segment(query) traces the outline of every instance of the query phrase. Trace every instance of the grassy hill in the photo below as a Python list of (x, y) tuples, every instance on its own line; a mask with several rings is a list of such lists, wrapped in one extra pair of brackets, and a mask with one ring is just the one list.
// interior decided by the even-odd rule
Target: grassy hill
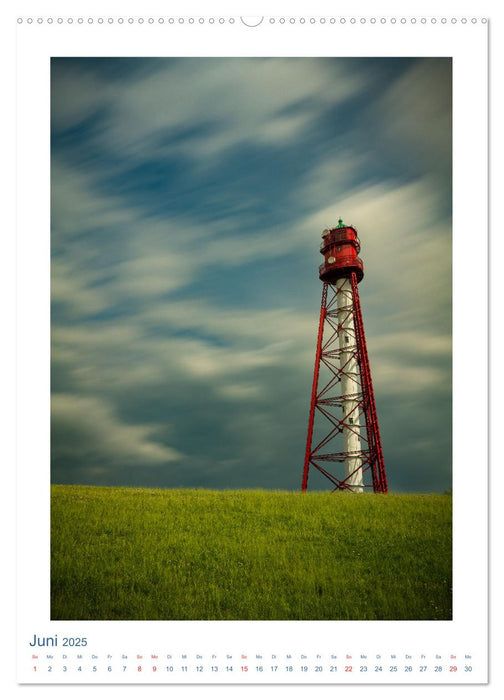
[(54, 485), (52, 489), (51, 526), (51, 619), (111, 620), (188, 619), (294, 620), (451, 619), (451, 495), (344, 494), (253, 491), (165, 490)]

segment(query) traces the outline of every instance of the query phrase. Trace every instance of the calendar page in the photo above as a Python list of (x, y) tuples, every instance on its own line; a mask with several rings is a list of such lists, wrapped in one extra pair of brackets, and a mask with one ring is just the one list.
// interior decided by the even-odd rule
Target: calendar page
[(489, 19), (479, 14), (390, 14), (311, 11), (263, 14), (162, 9), (93, 6), (44, 11), (16, 15), (18, 328), (17, 363), (17, 683), (24, 687), (52, 685), (151, 686), (316, 686), (334, 693), (341, 686), (483, 685), (488, 683), (487, 438), (487, 62)]

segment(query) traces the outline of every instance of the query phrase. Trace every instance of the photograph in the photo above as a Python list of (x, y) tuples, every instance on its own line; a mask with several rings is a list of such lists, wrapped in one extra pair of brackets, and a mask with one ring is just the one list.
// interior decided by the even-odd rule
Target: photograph
[(50, 620), (271, 620), (452, 620), (452, 57), (84, 57), (52, 56), (50, 63), (50, 147), (51, 233)]

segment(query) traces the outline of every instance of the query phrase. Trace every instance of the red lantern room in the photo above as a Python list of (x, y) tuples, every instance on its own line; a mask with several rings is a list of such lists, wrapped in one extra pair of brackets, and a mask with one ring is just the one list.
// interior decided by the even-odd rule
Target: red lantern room
[(364, 277), (362, 260), (357, 256), (360, 251), (360, 243), (356, 229), (352, 226), (345, 226), (340, 218), (337, 227), (333, 229), (325, 229), (322, 235), (323, 239), (320, 250), (324, 257), (324, 262), (319, 268), (319, 278), (325, 282), (333, 283), (338, 279), (350, 277), (352, 272), (356, 273), (358, 283)]

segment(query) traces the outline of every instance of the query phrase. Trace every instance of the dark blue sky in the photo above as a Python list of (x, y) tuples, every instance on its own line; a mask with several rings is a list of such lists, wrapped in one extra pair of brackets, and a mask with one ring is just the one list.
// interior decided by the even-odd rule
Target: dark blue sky
[(52, 60), (52, 466), (54, 482), (175, 487), (300, 489), (321, 289), (317, 274), (321, 230), (342, 218), (359, 229), (365, 273), (360, 291), (390, 490), (401, 491), (441, 491), (451, 487), (451, 63), (449, 59), (235, 59), (65, 59)]

